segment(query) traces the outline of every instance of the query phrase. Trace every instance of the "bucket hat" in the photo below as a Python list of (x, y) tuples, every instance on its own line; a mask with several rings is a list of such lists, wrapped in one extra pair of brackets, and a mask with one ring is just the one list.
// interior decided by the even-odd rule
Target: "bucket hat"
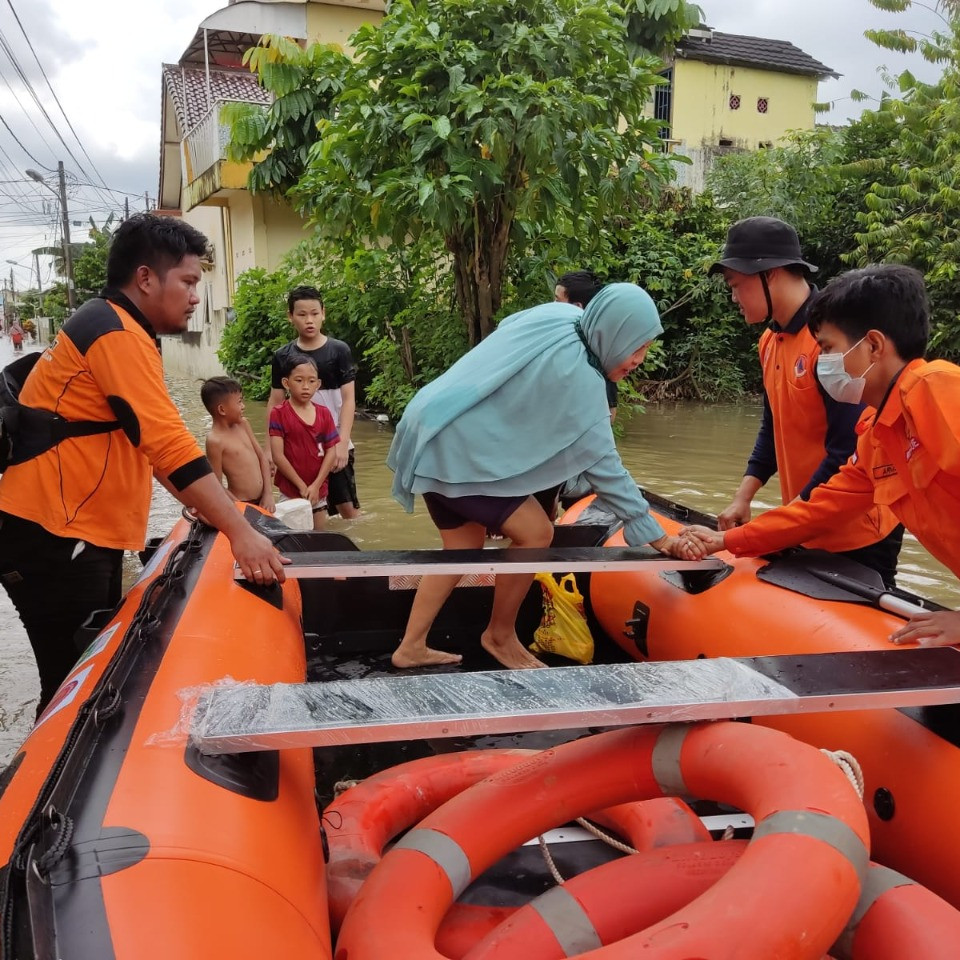
[(710, 276), (725, 268), (750, 276), (773, 268), (796, 264), (802, 266), (811, 272), (817, 272), (818, 268), (803, 259), (797, 232), (790, 224), (775, 218), (758, 216), (741, 220), (729, 228), (720, 259), (709, 268)]

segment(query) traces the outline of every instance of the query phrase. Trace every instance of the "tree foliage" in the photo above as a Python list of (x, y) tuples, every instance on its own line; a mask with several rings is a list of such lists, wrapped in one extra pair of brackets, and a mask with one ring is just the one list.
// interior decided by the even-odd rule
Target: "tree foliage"
[(292, 338), (294, 332), (287, 318), (286, 292), (301, 282), (317, 286), (323, 294), (326, 310), (326, 332), (349, 343), (360, 362), (359, 384), (365, 402), (398, 417), (415, 390), (447, 369), (466, 350), (466, 341), (456, 314), (449, 271), (439, 269), (434, 249), (419, 243), (394, 252), (362, 246), (345, 255), (342, 246), (316, 238), (289, 254), (276, 271), (250, 270), (239, 277), (235, 303), (237, 318), (224, 331), (219, 356), (225, 367), (242, 379), (250, 396), (264, 398), (270, 387), (270, 362), (275, 349)]
[(246, 52), (244, 62), (256, 75), (261, 86), (275, 98), (269, 107), (248, 103), (232, 103), (224, 105), (222, 118), (230, 125), (231, 136), (227, 148), (227, 159), (239, 162), (255, 161), (247, 182), (251, 191), (283, 195), (299, 180), (307, 166), (310, 148), (319, 138), (318, 126), (330, 117), (334, 99), (342, 88), (342, 77), (349, 61), (344, 53), (334, 45), (313, 44), (303, 48), (287, 37), (263, 36), (259, 45)]
[[(955, 4), (941, 4), (944, 11), (944, 29), (926, 37), (916, 37), (899, 30), (869, 32), (869, 37), (888, 50), (919, 50), (928, 61), (944, 63), (942, 77), (935, 83), (921, 83), (907, 70), (897, 76), (898, 96), (885, 97), (878, 109), (865, 116), (864, 123), (886, 135), (886, 141), (872, 153), (851, 165), (851, 169), (868, 182), (863, 211), (857, 216), (861, 228), (856, 234), (856, 246), (847, 260), (855, 265), (881, 261), (910, 264), (924, 272), (934, 307), (934, 348), (943, 354), (960, 357), (960, 102), (960, 11)], [(886, 0), (870, 0), (879, 9), (900, 10), (910, 5)]]
[[(76, 305), (79, 306), (88, 300), (99, 295), (106, 283), (106, 264), (115, 216), (111, 213), (102, 225), (98, 225), (91, 216), (89, 223), (88, 240), (84, 242), (71, 242), (71, 249)], [(58, 283), (43, 294), (44, 313), (61, 323), (67, 317), (67, 307), (66, 283)], [(65, 266), (62, 247), (44, 247), (31, 251), (41, 256), (53, 256), (54, 270), (58, 276), (65, 277)]]
[(731, 154), (718, 158), (707, 179), (708, 190), (732, 221), (754, 216), (773, 216), (789, 222), (797, 229), (807, 259), (819, 267), (818, 282), (828, 280), (847, 267), (843, 259), (851, 244), (851, 227), (860, 208), (866, 183), (850, 164), (863, 156), (872, 140), (859, 123), (841, 131), (826, 128), (792, 132), (774, 147), (754, 152)]
[[(631, 57), (626, 40), (626, 10), (613, 4), (580, 0), (393, 0), (381, 25), (362, 27), (350, 40), (356, 51), (329, 120), (320, 121), (321, 140), (312, 151), (307, 172), (291, 194), (327, 234), (388, 246), (393, 250), (433, 232), (441, 237), (453, 273), (456, 297), (470, 344), (491, 332), (501, 307), (511, 245), (519, 250), (541, 223), (564, 218), (573, 233), (597, 233), (607, 211), (626, 209), (656, 189), (668, 176), (668, 159), (656, 150), (656, 123), (642, 114), (661, 62), (650, 56)], [(689, 5), (668, 0), (632, 5), (634, 16), (647, 7), (657, 13), (656, 35), (666, 42), (688, 22)]]

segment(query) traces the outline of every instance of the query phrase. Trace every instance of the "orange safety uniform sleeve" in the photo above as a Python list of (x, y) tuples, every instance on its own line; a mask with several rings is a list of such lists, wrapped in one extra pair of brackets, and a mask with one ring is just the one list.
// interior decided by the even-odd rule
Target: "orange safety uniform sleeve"
[(815, 487), (808, 501), (796, 500), (787, 505), (771, 510), (742, 526), (727, 531), (724, 536), (725, 548), (738, 556), (757, 556), (805, 543), (827, 532), (834, 527), (839, 519), (866, 513), (874, 504), (874, 483), (860, 463), (860, 449), (827, 483)]

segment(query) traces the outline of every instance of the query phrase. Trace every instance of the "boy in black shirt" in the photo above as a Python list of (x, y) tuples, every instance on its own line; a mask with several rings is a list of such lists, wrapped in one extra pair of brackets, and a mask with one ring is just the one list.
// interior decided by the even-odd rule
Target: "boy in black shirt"
[(360, 516), (354, 469), (354, 446), (350, 439), (356, 410), (355, 388), (356, 368), (350, 348), (345, 342), (326, 336), (322, 331), (325, 315), (322, 297), (316, 288), (300, 285), (288, 294), (288, 316), (299, 337), (275, 351), (272, 364), (272, 387), (267, 403), (267, 424), (272, 410), (286, 398), (282, 382), (284, 365), (293, 354), (305, 354), (313, 359), (318, 369), (320, 387), (314, 396), (314, 401), (326, 407), (332, 415), (340, 436), (334, 468), (329, 477), (328, 513), (350, 519)]

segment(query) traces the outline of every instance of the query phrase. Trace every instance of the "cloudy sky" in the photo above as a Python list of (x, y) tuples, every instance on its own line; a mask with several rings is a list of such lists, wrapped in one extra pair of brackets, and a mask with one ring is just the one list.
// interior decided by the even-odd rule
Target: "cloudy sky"
[[(111, 208), (120, 211), (126, 197), (132, 210), (143, 209), (146, 195), (155, 200), (158, 180), (161, 62), (177, 62), (202, 19), (226, 4), (226, 0), (0, 0), (0, 199), (0, 261), (14, 260), (14, 282), (19, 290), (31, 283), (32, 248), (58, 242), (52, 193), (26, 177), (24, 170), (34, 168), (56, 180), (56, 162), (63, 159), (68, 172), (71, 221), (103, 220)], [(900, 15), (878, 11), (865, 0), (806, 0), (802, 3), (786, 3), (782, 0), (700, 0), (709, 24), (721, 31), (790, 40), (844, 76), (821, 86), (820, 99), (837, 101), (827, 120), (841, 122), (861, 109), (847, 98), (852, 87), (878, 94), (882, 88), (877, 66), (885, 65), (895, 71), (908, 67), (925, 79), (933, 79), (937, 70), (921, 60), (879, 50), (863, 37), (865, 27), (899, 26), (926, 33), (939, 22), (932, 12), (918, 7)], [(49, 119), (44, 117), (19, 72), (23, 72)], [(50, 259), (41, 262), (44, 286), (50, 282)], [(0, 271), (8, 283), (11, 264), (3, 262)], [(74, 239), (83, 239), (86, 229), (73, 226)]]

